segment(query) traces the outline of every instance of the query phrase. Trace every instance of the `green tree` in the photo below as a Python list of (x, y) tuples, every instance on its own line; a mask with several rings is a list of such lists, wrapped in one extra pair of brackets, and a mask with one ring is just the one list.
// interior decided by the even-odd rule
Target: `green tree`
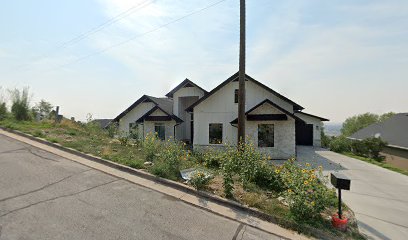
[(7, 108), (5, 102), (0, 102), (0, 120), (2, 120), (6, 118), (7, 114)]
[(384, 121), (395, 114), (396, 113), (390, 112), (380, 115), (379, 115), (371, 113), (366, 113), (353, 116), (346, 119), (342, 126), (341, 133), (346, 137), (350, 136), (354, 133), (361, 129), (366, 127), (374, 123), (378, 123)]
[(30, 120), (31, 118), (30, 113), (30, 109), (29, 105), (30, 101), (29, 88), (27, 87), (20, 90), (19, 89), (9, 90), (9, 91), (11, 98), (11, 104), (12, 102), (11, 108), (11, 112), (16, 120), (21, 121)]
[(37, 113), (38, 114), (42, 117), (40, 118), (47, 118), (49, 117), (53, 107), (52, 104), (42, 99), (42, 100), (35, 105), (32, 110), (36, 117)]
[(341, 131), (342, 135), (343, 135), (347, 137), (351, 135), (359, 130), (379, 121), (379, 117), (377, 114), (369, 113), (363, 113), (365, 114), (361, 114), (347, 118), (343, 124), (342, 127)]
[(379, 116), (379, 122), (382, 122), (395, 115), (395, 113), (393, 112), (387, 112), (389, 113), (385, 113)]

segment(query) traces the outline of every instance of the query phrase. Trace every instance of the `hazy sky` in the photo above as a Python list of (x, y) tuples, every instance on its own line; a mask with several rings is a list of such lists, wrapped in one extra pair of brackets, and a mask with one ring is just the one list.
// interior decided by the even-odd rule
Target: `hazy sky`
[[(188, 17), (145, 35), (145, 33), (218, 1), (214, 0), (69, 0), (64, 1), (46, 0), (14, 0), (2, 2), (0, 10), (0, 87), (7, 88), (29, 86), (33, 95), (33, 102), (44, 99), (60, 106), (64, 116), (85, 119), (86, 113), (92, 113), (95, 118), (113, 118), (144, 94), (162, 96), (187, 77), (207, 90), (212, 89), (238, 70), (239, 19), (239, 0), (227, 0), (206, 10)], [(279, 0), (247, 0), (247, 73), (258, 80), (303, 106), (307, 112), (329, 118), (334, 122), (339, 122), (352, 115), (365, 112), (383, 113), (388, 111), (408, 112), (408, 1), (360, 0), (341, 1), (313, 0), (301, 1)], [(122, 12), (122, 19), (100, 28), (96, 28)]]

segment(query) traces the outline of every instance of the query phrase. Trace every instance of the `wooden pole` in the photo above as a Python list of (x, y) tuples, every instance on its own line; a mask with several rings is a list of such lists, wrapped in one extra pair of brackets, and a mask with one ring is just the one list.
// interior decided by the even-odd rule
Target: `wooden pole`
[(241, 142), (245, 143), (245, 34), (245, 0), (240, 0), (240, 42), (239, 65), (239, 80), (238, 103), (238, 144)]

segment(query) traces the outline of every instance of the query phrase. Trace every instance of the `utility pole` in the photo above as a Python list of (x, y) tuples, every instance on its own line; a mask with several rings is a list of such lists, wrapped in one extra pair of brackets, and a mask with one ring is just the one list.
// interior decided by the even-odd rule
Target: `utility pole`
[(245, 0), (240, 0), (240, 42), (239, 65), (239, 80), (238, 103), (238, 147), (241, 142), (245, 143), (245, 34)]

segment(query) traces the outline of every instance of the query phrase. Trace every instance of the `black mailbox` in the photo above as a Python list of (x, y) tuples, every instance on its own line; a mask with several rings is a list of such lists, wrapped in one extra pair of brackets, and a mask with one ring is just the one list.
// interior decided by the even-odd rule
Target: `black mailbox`
[(334, 187), (340, 189), (346, 190), (350, 190), (350, 182), (351, 182), (349, 178), (348, 178), (342, 174), (338, 173), (331, 173), (331, 182)]
[(350, 184), (351, 180), (342, 174), (338, 173), (331, 173), (331, 182), (334, 187), (338, 189), (338, 215), (340, 219), (342, 218), (341, 199), (341, 190), (350, 190)]

